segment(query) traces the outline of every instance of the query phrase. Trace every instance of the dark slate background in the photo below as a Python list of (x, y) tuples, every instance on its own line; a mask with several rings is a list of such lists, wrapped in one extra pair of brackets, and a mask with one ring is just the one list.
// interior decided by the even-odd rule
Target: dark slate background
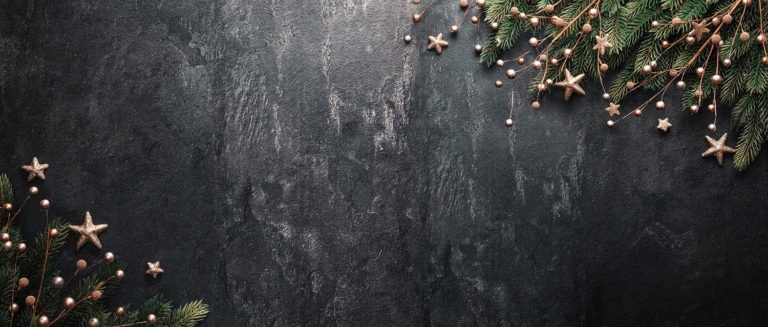
[[(454, 3), (439, 2), (416, 27), (408, 19), (420, 7), (374, 0), (269, 1), (217, 0), (160, 1), (88, 0), (62, 1), (0, 0), (0, 169), (9, 173), (22, 195), (26, 187), (20, 167), (34, 156), (51, 165), (46, 182), (35, 182), (54, 203), (53, 212), (80, 224), (85, 210), (111, 228), (100, 238), (128, 267), (128, 277), (112, 305), (141, 301), (159, 292), (178, 303), (202, 297), (213, 309), (204, 326), (400, 325), (411, 326), (751, 326), (768, 324), (768, 200), (766, 151), (745, 173), (717, 166), (713, 159), (700, 159), (711, 114), (688, 115), (671, 96), (665, 112), (648, 109), (645, 115), (607, 130), (605, 108), (593, 83), (588, 94), (563, 104), (559, 89), (544, 100), (542, 109), (533, 112), (522, 95), (515, 98), (514, 127), (506, 129), (510, 84), (499, 90), (491, 85), (505, 70), (480, 67), (472, 48), (478, 38), (472, 25), (466, 22), (441, 57), (426, 51), (427, 35), (443, 31), (463, 14)], [(73, 242), (59, 261), (67, 268), (79, 257), (94, 258), (102, 254), (91, 246), (75, 253)], [(42, 228), (40, 209), (32, 205), (22, 223), (29, 232)], [(156, 281), (142, 274), (148, 260), (160, 260), (167, 273)], [(666, 136), (655, 130), (656, 119), (669, 115), (674, 126)], [(729, 129), (726, 112), (722, 114), (717, 135)], [(401, 41), (407, 32), (416, 38), (409, 46)]]

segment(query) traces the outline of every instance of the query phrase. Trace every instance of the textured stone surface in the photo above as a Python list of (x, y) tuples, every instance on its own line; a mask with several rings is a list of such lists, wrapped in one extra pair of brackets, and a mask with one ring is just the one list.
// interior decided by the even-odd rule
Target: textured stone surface
[[(42, 188), (58, 214), (78, 223), (89, 209), (96, 223), (111, 224), (101, 241), (130, 267), (116, 302), (138, 302), (160, 291), (177, 303), (203, 297), (213, 310), (205, 326), (393, 325), (610, 326), (750, 326), (766, 324), (768, 268), (768, 180), (765, 151), (744, 174), (700, 158), (709, 115), (690, 116), (671, 103), (664, 113), (650, 108), (642, 118), (606, 130), (604, 106), (593, 83), (588, 94), (562, 104), (559, 90), (543, 100), (542, 110), (532, 111), (522, 95), (515, 99), (514, 128), (504, 128), (510, 84), (499, 90), (491, 85), (504, 71), (478, 66), (472, 47), (477, 40), (472, 24), (465, 24), (440, 57), (427, 50), (427, 35), (442, 31), (462, 14), (455, 6), (439, 2), (416, 27), (408, 21), (416, 7), (371, 0), (273, 1), (213, 0), (167, 1), (39, 1), (1, 0), (0, 9), (0, 165), (24, 191), (22, 166), (34, 155), (51, 165)], [(146, 260), (160, 260), (167, 273), (157, 281), (143, 275)], [(73, 245), (60, 260), (70, 265), (76, 258), (100, 255), (92, 246), (75, 253)], [(656, 119), (669, 114), (674, 126), (666, 136), (655, 131)], [(23, 223), (30, 230), (42, 227), (35, 208)], [(406, 46), (400, 38), (408, 32), (416, 38)]]

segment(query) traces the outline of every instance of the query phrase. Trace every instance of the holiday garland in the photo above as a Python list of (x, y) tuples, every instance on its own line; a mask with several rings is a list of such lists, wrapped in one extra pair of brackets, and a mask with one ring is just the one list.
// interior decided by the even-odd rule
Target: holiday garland
[[(603, 99), (609, 103), (605, 109), (610, 118), (605, 123), (609, 128), (632, 116), (642, 116), (646, 106), (653, 102), (656, 110), (666, 109), (665, 94), (672, 86), (680, 90), (682, 106), (694, 114), (705, 108), (712, 113), (712, 122), (706, 128), (714, 133), (718, 126), (718, 112), (723, 106), (732, 108), (731, 118), (733, 127), (740, 135), (735, 151), (726, 145), (727, 134), (723, 134), (716, 139), (706, 136), (710, 146), (701, 156), (714, 156), (722, 166), (723, 154), (735, 152), (734, 166), (742, 171), (755, 159), (768, 135), (768, 51), (765, 44), (768, 38), (764, 32), (764, 16), (768, 16), (768, 5), (758, 0), (591, 0), (579, 1), (559, 0), (458, 0), (458, 4), (468, 12), (475, 10), (469, 21), (476, 24), (485, 21), (492, 31), (484, 45), (475, 46), (485, 64), (503, 66), (511, 60), (523, 66), (518, 70), (508, 69), (505, 75), (510, 79), (517, 79), (521, 72), (529, 69), (538, 71), (531, 80), (529, 95), (534, 100), (531, 105), (535, 109), (541, 107), (538, 98), (555, 87), (564, 89), (566, 102), (574, 94), (587, 94), (581, 85), (585, 77), (599, 82)], [(507, 60), (501, 59), (524, 33), (535, 35), (527, 41), (532, 50), (516, 58)], [(654, 94), (640, 105), (622, 114), (621, 101), (631, 94), (644, 89)], [(431, 38), (429, 49), (441, 50), (448, 45), (440, 35)], [(658, 129), (665, 132), (673, 125), (666, 119), (659, 119)], [(420, 21), (434, 0), (413, 17), (414, 22)], [(613, 71), (615, 75), (612, 85), (607, 85), (606, 74)], [(459, 31), (459, 24), (449, 27), (452, 34)], [(525, 55), (531, 55), (536, 59), (528, 63)], [(410, 42), (413, 38), (406, 34), (405, 41)], [(503, 86), (503, 81), (497, 80), (496, 86)], [(510, 115), (506, 125), (513, 125)]]
[[(5, 174), (0, 174), (0, 251), (0, 309), (0, 326), (87, 326), (91, 327), (102, 326), (124, 327), (140, 325), (171, 327), (193, 327), (208, 314), (208, 306), (201, 301), (194, 301), (174, 309), (171, 303), (159, 295), (148, 300), (140, 307), (121, 306), (111, 312), (106, 310), (105, 302), (116, 290), (125, 275), (124, 266), (116, 261), (116, 255), (107, 251), (101, 260), (90, 264), (84, 260), (78, 260), (75, 265), (75, 272), (70, 277), (60, 276), (57, 268), (51, 266), (56, 256), (66, 243), (70, 231), (79, 235), (77, 250), (89, 242), (101, 250), (101, 243), (97, 235), (109, 226), (105, 224), (94, 225), (90, 213), (86, 212), (83, 225), (71, 225), (59, 218), (49, 219), (50, 201), (43, 198), (40, 202), (47, 228), (30, 242), (25, 241), (22, 233), (14, 223), (26, 205), (39, 191), (36, 186), (30, 186), (28, 195), (18, 209), (14, 204), (14, 195), (10, 181)], [(33, 158), (32, 164), (23, 166), (29, 174), (29, 180), (45, 179), (44, 171), (48, 166)], [(156, 277), (160, 273), (159, 262), (150, 263), (147, 273)]]

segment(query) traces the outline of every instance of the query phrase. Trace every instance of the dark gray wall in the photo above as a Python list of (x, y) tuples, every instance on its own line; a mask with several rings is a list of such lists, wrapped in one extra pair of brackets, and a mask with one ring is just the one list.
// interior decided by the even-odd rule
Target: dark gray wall
[[(605, 113), (594, 83), (587, 95), (563, 104), (560, 90), (545, 98), (541, 111), (530, 110), (524, 97), (517, 97), (514, 128), (504, 128), (510, 85), (500, 90), (491, 85), (504, 71), (479, 66), (472, 48), (477, 39), (469, 23), (440, 57), (426, 50), (426, 35), (444, 31), (461, 13), (455, 4), (440, 3), (415, 27), (408, 21), (416, 6), (372, 0), (273, 1), (207, 0), (173, 1), (37, 1), (1, 0), (0, 9), (0, 168), (10, 173), (20, 192), (26, 187), (20, 169), (33, 155), (52, 165), (42, 186), (56, 213), (78, 224), (89, 209), (97, 223), (111, 224), (101, 241), (130, 267), (115, 304), (140, 301), (160, 291), (177, 303), (202, 297), (214, 310), (203, 326), (396, 325), (414, 326), (491, 325), (514, 326), (750, 326), (766, 324), (768, 268), (767, 165), (765, 151), (744, 174), (700, 158), (710, 116), (686, 114), (671, 96), (666, 112), (647, 111), (645, 116), (610, 130), (604, 127)], [(142, 274), (147, 260), (161, 260), (167, 273), (156, 282)], [(101, 253), (90, 247), (78, 253), (69, 248), (60, 260), (68, 264)], [(674, 126), (666, 136), (655, 131), (656, 118), (669, 115)], [(40, 229), (39, 209), (32, 207), (24, 226), (29, 230)], [(410, 46), (400, 40), (408, 32), (416, 38)]]

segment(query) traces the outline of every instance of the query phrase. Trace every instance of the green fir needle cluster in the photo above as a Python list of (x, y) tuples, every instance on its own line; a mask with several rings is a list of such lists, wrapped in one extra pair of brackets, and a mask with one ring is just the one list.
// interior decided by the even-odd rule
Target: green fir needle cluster
[[(545, 54), (547, 59), (540, 62), (544, 65), (532, 80), (531, 95), (535, 98), (553, 87), (549, 82), (545, 90), (541, 85), (547, 78), (556, 82), (563, 79), (565, 67), (574, 75), (585, 73), (589, 79), (601, 81), (612, 102), (619, 103), (632, 92), (644, 90), (654, 95), (638, 109), (642, 111), (647, 104), (662, 100), (666, 90), (672, 87), (681, 89), (682, 107), (693, 112), (712, 110), (712, 131), (716, 127), (718, 110), (732, 108), (731, 122), (739, 137), (734, 163), (736, 169), (743, 170), (755, 159), (768, 133), (768, 61), (764, 17), (768, 17), (768, 5), (760, 0), (591, 0), (583, 1), (561, 0), (488, 0), (482, 7), (485, 21), (499, 26), (489, 36), (481, 56), (482, 63), (490, 65), (496, 62), (524, 32), (535, 36), (541, 41), (532, 51), (535, 55)], [(596, 36), (607, 36), (611, 46), (602, 55), (594, 49)], [(611, 86), (603, 83), (603, 78), (611, 71), (617, 72)]]
[[(21, 208), (6, 208), (5, 204), (13, 204), (13, 191), (6, 175), (0, 174), (0, 219), (3, 241), (0, 250), (0, 326), (39, 326), (134, 326), (191, 327), (200, 322), (209, 312), (208, 306), (200, 301), (194, 301), (177, 308), (159, 295), (150, 299), (141, 307), (124, 306), (119, 311), (107, 309), (105, 302), (118, 288), (120, 281), (118, 272), (124, 267), (115, 261), (105, 260), (89, 265), (84, 269), (77, 269), (73, 276), (60, 276), (57, 267), (52, 266), (54, 259), (68, 239), (68, 223), (61, 219), (53, 219), (48, 222), (49, 229), (42, 232), (30, 242), (24, 240), (21, 232), (13, 223), (13, 219)], [(53, 281), (58, 276), (66, 282), (58, 288)], [(69, 307), (64, 303), (69, 296), (75, 305)], [(33, 304), (28, 304), (29, 296), (34, 298)], [(48, 323), (40, 320), (44, 315)], [(53, 228), (59, 233), (49, 233)], [(149, 322), (150, 314), (155, 322)]]

